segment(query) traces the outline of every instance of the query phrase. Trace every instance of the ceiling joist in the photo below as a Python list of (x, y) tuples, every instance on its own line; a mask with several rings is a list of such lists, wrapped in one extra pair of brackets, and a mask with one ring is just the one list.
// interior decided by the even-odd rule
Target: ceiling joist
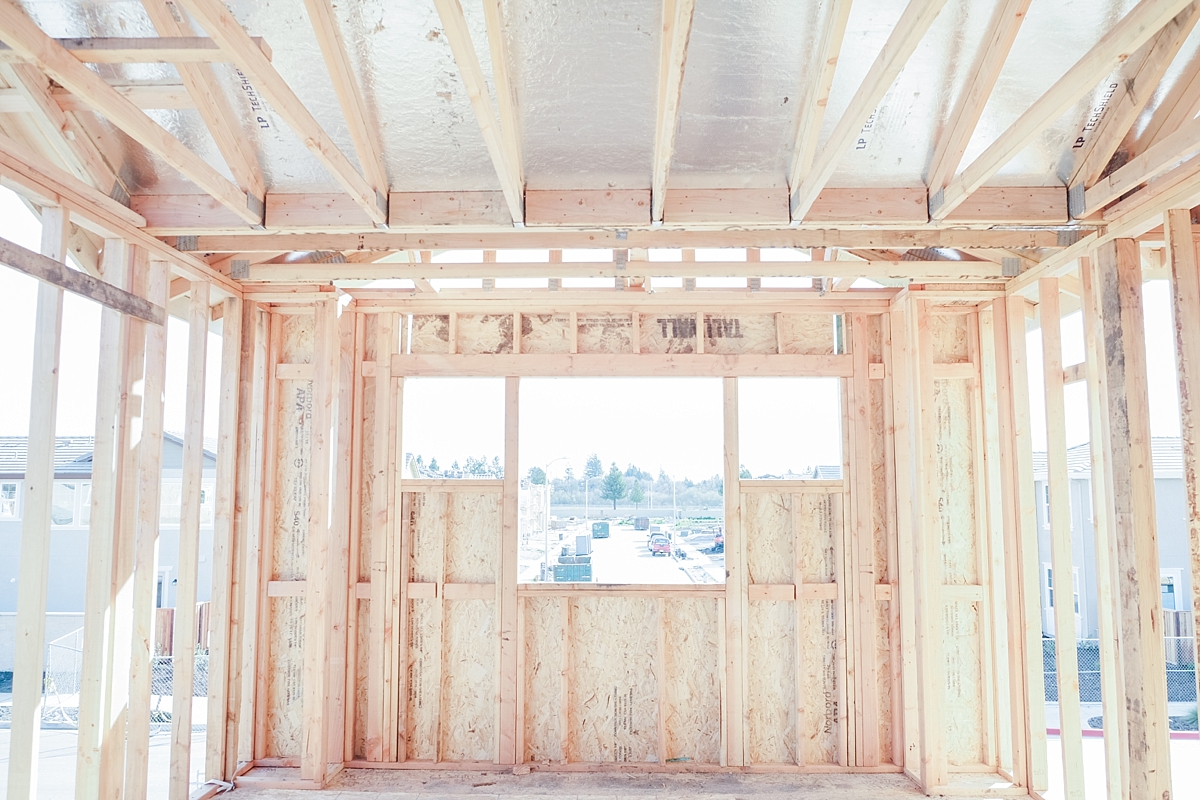
[(351, 197), (366, 213), (371, 222), (377, 225), (387, 225), (386, 195), (381, 195), (354, 167), (304, 105), (299, 98), (220, 0), (178, 0), (230, 57), (234, 64), (253, 81), (255, 88)]
[(930, 195), (930, 217), (936, 220), (944, 220), (974, 192), (1014, 158), (1044, 130), (1111, 73), (1131, 52), (1142, 46), (1189, 4), (1188, 0), (1143, 0), (1107, 33), (1048, 90), (1036, 101), (978, 157), (942, 190)]
[[(192, 63), (214, 63), (230, 61), (230, 57), (212, 40), (204, 37), (186, 36), (157, 38), (153, 37), (135, 38), (115, 37), (97, 38), (62, 38), (54, 40), (78, 60), (85, 63), (123, 64), (132, 63), (162, 63), (169, 64)], [(0, 62), (17, 62), (26, 60), (21, 53), (5, 44), (0, 44)], [(271, 50), (262, 37), (252, 37), (252, 42), (269, 60), (272, 56)]]
[(652, 169), (651, 198), (651, 222), (658, 223), (663, 222), (668, 174), (675, 146), (684, 73), (695, 5), (695, 0), (663, 0), (663, 9), (656, 113), (655, 140)]
[[(519, 156), (511, 149), (515, 144), (516, 119), (510, 120), (508, 127), (515, 132), (511, 142), (507, 147), (503, 128), (492, 107), (480, 61), (470, 37), (460, 0), (435, 0), (446, 38), (454, 57), (489, 154), (497, 173), (513, 223), (524, 225), (524, 209), (523, 205), (524, 183)], [(502, 31), (497, 31), (495, 35), (502, 35)]]
[(853, 0), (833, 0), (826, 14), (816, 49), (817, 63), (816, 79), (807, 82), (802, 101), (796, 139), (794, 144), (789, 175), (788, 186), (793, 187), (799, 186), (811, 169), (815, 155), (833, 81), (842, 46)]
[(814, 167), (800, 183), (791, 186), (791, 218), (794, 225), (803, 221), (820, 193), (834, 173), (842, 157), (850, 150), (862, 127), (881, 101), (945, 4), (947, 0), (910, 0), (900, 18), (818, 156), (814, 160)]

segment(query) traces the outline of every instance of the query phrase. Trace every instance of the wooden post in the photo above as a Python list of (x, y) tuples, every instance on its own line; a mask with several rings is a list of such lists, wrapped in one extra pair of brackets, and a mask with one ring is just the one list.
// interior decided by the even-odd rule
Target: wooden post
[(331, 440), (335, 447), (332, 455), (329, 585), (330, 596), (329, 695), (327, 702), (329, 718), (328, 761), (343, 762), (353, 757), (353, 752), (345, 753), (347, 745), (353, 743), (354, 684), (351, 655), (354, 649), (349, 640), (350, 622), (357, 613), (357, 548), (353, 542), (351, 521), (358, 507), (359, 498), (352, 488), (352, 463), (355, 441), (354, 418), (360, 393), (356, 378), (358, 370), (357, 331), (360, 315), (353, 313), (351, 307), (338, 305), (337, 330), (338, 359), (335, 377), (336, 416), (332, 421), (337, 433)]
[(328, 747), (326, 698), (329, 688), (329, 591), (331, 460), (334, 450), (333, 427), (337, 417), (335, 384), (338, 373), (339, 346), (337, 324), (337, 301), (327, 300), (316, 305), (311, 454), (305, 595), (305, 631), (303, 653), (303, 693), (301, 778), (324, 784), (328, 760)]
[[(117, 486), (122, 433), (121, 366), (126, 327), (121, 313), (102, 306), (99, 345), (96, 421), (93, 458), (82, 663), (81, 674), (75, 797), (79, 800), (89, 800), (100, 795), (101, 744), (107, 728), (105, 701), (114, 678), (106, 655), (113, 624), (112, 583), (117, 505)], [(129, 283), (129, 249), (123, 239), (105, 239), (102, 267), (103, 277), (115, 286), (126, 288)]]
[[(1175, 329), (1176, 356), (1178, 371), (1184, 475), (1190, 545), (1193, 620), (1200, 619), (1200, 432), (1200, 315), (1200, 273), (1189, 209), (1168, 210), (1166, 217), (1167, 245), (1171, 262)], [(1200, 635), (1194, 641), (1196, 652), (1200, 654)]]
[(1093, 259), (1083, 258), (1080, 263), (1089, 414), (1091, 467), (1092, 515), (1096, 558), (1095, 567), (1102, 703), (1102, 716), (1116, 723), (1104, 727), (1105, 765), (1109, 800), (1120, 800), (1128, 795), (1128, 751), (1124, 742), (1127, 735), (1125, 706), (1122, 701), (1120, 685), (1120, 649), (1115, 590), (1117, 579), (1113, 554), (1116, 548), (1113, 518), (1111, 472), (1106, 466), (1108, 446), (1107, 378), (1105, 373), (1103, 333), (1100, 329), (1100, 307)]
[(505, 442), (501, 548), (499, 563), (498, 597), (500, 650), (498, 693), (499, 709), (498, 764), (518, 764), (524, 757), (516, 748), (518, 711), (516, 702), (518, 681), (524, 678), (517, 673), (517, 651), (524, 644), (517, 639), (517, 596), (519, 533), (519, 400), (520, 378), (509, 377), (505, 379)]
[(1077, 636), (1075, 622), (1070, 493), (1061, 334), (1061, 320), (1058, 278), (1044, 278), (1039, 281), (1039, 312), (1041, 319), (1048, 447), (1047, 455), (1053, 583), (1056, 667), (1064, 780), (1064, 797), (1068, 800), (1084, 800), (1082, 724), (1079, 691)]
[(389, 412), (392, 402), (391, 357), (395, 349), (394, 314), (384, 313), (376, 315), (375, 374), (375, 421), (373, 442), (363, 445), (373, 447), (372, 472), (363, 478), (372, 482), (371, 536), (369, 620), (370, 624), (367, 687), (366, 756), (369, 761), (387, 761), (392, 759), (392, 748), (386, 744), (393, 738), (385, 735), (386, 708), (393, 693), (385, 658), (388, 639), (388, 587), (389, 541), (393, 527), (393, 506), (388, 502), (389, 460), (392, 420)]
[(172, 653), (173, 664), (169, 798), (173, 800), (187, 800), (190, 790), (191, 723), (194, 691), (196, 602), (204, 451), (203, 432), (208, 329), (210, 316), (208, 283), (191, 282), (188, 318), (189, 328), (179, 541), (179, 556)]
[(748, 614), (748, 592), (746, 572), (746, 547), (741, 528), (741, 511), (738, 394), (737, 378), (725, 377), (723, 381), (725, 545), (726, 573), (726, 644), (725, 648), (728, 695), (726, 704), (727, 714), (725, 721), (728, 766), (745, 765), (745, 749), (746, 713), (745, 709), (746, 679), (744, 659), (746, 631), (745, 624)]
[[(125, 800), (145, 800), (147, 792), (151, 702), (151, 676), (154, 635), (154, 609), (157, 562), (163, 423), (163, 401), (166, 367), (167, 327), (148, 326), (146, 338), (143, 423), (138, 469), (138, 495), (133, 583), (133, 623), (129, 675), (129, 695), (125, 787)], [(170, 292), (166, 262), (151, 261), (147, 299), (165, 306)]]
[(229, 677), (232, 670), (230, 655), (235, 648), (231, 634), (231, 601), (235, 572), (234, 530), (235, 496), (238, 477), (237, 462), (239, 403), (243, 320), (242, 301), (238, 298), (229, 298), (224, 303), (222, 317), (222, 346), (215, 492), (208, 688), (205, 780), (228, 780), (233, 776), (225, 770), (229, 731), (225, 723), (230, 690)]
[[(39, 281), (33, 344), (33, 357), (27, 458), (23, 490), (23, 513), (14, 654), (12, 713), (7, 796), (15, 800), (33, 800), (37, 794), (37, 774), (42, 705), (46, 610), (49, 569), (56, 418), (63, 301), (63, 289)], [(67, 213), (63, 208), (47, 207), (42, 214), (42, 254), (61, 262), (66, 256)]]
[(1119, 623), (1128, 734), (1130, 797), (1169, 798), (1171, 785), (1166, 683), (1159, 568), (1141, 288), (1142, 280), (1138, 242), (1119, 238), (1098, 249), (1098, 285), (1104, 340), (1108, 403), (1109, 461), (1112, 483), (1120, 616)]

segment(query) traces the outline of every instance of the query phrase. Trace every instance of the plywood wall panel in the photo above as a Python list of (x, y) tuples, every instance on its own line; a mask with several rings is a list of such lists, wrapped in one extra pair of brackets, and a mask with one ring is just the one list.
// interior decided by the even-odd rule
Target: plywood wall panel
[(270, 666), (266, 678), (266, 731), (265, 754), (269, 757), (297, 757), (301, 755), (304, 623), (304, 597), (277, 597), (268, 600), (268, 641)]
[(459, 761), (492, 761), (494, 757), (496, 670), (496, 629), (495, 600), (444, 600), (441, 696), (439, 706), (440, 760)]
[(459, 314), (457, 318), (456, 352), (464, 354), (488, 354), (513, 353), (513, 314)]
[(800, 527), (798, 538), (800, 553), (801, 578), (804, 583), (828, 583), (837, 579), (835, 551), (837, 546), (835, 526), (836, 516), (835, 504), (840, 502), (839, 495), (807, 493), (799, 495), (800, 510), (798, 515)]
[(558, 597), (529, 597), (524, 600), (524, 675), (520, 678), (525, 681), (523, 714), (525, 751), (523, 761), (536, 762), (557, 762), (563, 758), (562, 747), (563, 737), (560, 725), (562, 700), (563, 640), (561, 601)]
[(687, 759), (692, 763), (718, 763), (720, 759), (721, 731), (721, 711), (719, 647), (719, 626), (725, 624), (718, 614), (718, 600), (713, 598), (664, 599), (664, 707), (667, 759)]
[(355, 652), (356, 659), (353, 668), (357, 677), (354, 683), (354, 719), (353, 754), (356, 759), (365, 759), (367, 751), (366, 742), (366, 732), (368, 708), (368, 682), (370, 654), (370, 601), (365, 599), (356, 602), (356, 622), (354, 631), (357, 637), (357, 644)]
[(578, 353), (633, 353), (633, 323), (631, 314), (578, 314), (577, 322)]
[(431, 761), (437, 759), (438, 723), (438, 705), (440, 697), (440, 648), (436, 645), (440, 635), (437, 600), (414, 599), (409, 601), (407, 648), (407, 671), (406, 678), (407, 696), (401, 701), (407, 703), (406, 726), (407, 756), (409, 760)]
[(309, 473), (311, 458), (312, 381), (285, 380), (279, 382), (279, 402), (276, 427), (275, 504), (271, 575), (273, 580), (299, 580), (305, 577), (307, 566), (307, 541), (309, 486)]
[(979, 603), (953, 599), (944, 605), (943, 626), (945, 635), (946, 677), (945, 725), (948, 763), (952, 765), (978, 764), (984, 760), (983, 702), (983, 657), (980, 610)]
[(746, 540), (748, 569), (751, 584), (784, 584), (792, 582), (795, 562), (795, 535), (792, 525), (792, 507), (793, 497), (791, 493), (764, 492), (747, 492), (742, 494), (743, 522)]
[(315, 342), (315, 314), (295, 314), (281, 316), (281, 334), (280, 363), (313, 363)]
[(572, 600), (569, 667), (571, 744), (570, 760), (590, 762), (657, 762), (658, 693), (657, 654), (658, 643), (656, 601), (652, 598), (622, 597), (579, 597)]
[(893, 733), (894, 726), (892, 716), (893, 692), (899, 689), (893, 686), (892, 665), (892, 653), (890, 635), (890, 605), (888, 601), (881, 601), (876, 604), (875, 620), (876, 624), (874, 656), (877, 664), (876, 679), (879, 749), (881, 762), (888, 762), (892, 761)]
[(780, 314), (779, 319), (779, 341), (781, 345), (781, 352), (785, 354), (831, 354), (835, 352), (836, 334), (835, 328), (836, 316), (832, 314)]
[(972, 431), (972, 404), (970, 383), (962, 380), (940, 380), (935, 382), (935, 412), (938, 446), (936, 457), (936, 471), (941, 507), (939, 516), (940, 538), (944, 584), (979, 584), (978, 529), (974, 494), (976, 486)]
[(708, 353), (725, 354), (760, 353), (765, 354), (777, 353), (776, 318), (774, 314), (733, 314), (705, 315), (704, 327), (705, 343), (704, 351)]
[(411, 328), (410, 341), (411, 353), (418, 354), (444, 354), (449, 352), (449, 315), (418, 315), (414, 314), (411, 318)]
[(793, 601), (751, 601), (749, 605), (747, 662), (748, 710), (748, 745), (750, 763), (769, 764), (795, 763), (797, 754), (796, 674), (795, 609)]
[(805, 764), (837, 764), (841, 732), (838, 720), (841, 712), (837, 652), (839, 647), (836, 600), (806, 600), (801, 603), (801, 647), (804, 657), (802, 746)]
[(563, 314), (523, 314), (521, 325), (521, 351), (528, 354), (569, 353), (571, 341), (570, 316)]
[(639, 323), (641, 352), (654, 354), (669, 353), (691, 353), (696, 351), (696, 315), (664, 313), (641, 315)]
[(930, 318), (930, 327), (933, 344), (934, 363), (958, 363), (970, 361), (968, 338), (968, 314), (932, 314)]
[(438, 582), (442, 573), (443, 546), (447, 533), (448, 493), (432, 492), (410, 492), (409, 515), (409, 580), (416, 582)]
[(441, 502), (446, 503), (445, 581), (457, 583), (490, 583), (495, 582), (499, 551), (501, 494), (495, 492), (481, 493), (454, 492), (443, 494)]

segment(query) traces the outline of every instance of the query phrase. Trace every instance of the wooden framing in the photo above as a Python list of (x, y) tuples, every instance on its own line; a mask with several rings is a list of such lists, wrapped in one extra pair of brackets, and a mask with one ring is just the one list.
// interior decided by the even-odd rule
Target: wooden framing
[(661, 49), (659, 67), (654, 150), (651, 183), (651, 223), (662, 223), (667, 193), (668, 173), (674, 151), (687, 51), (695, 8), (695, 0), (663, 0)]

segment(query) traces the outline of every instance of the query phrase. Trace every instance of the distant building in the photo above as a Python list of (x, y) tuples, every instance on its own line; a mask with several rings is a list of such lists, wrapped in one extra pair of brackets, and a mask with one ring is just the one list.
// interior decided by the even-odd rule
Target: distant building
[[(90, 511), (93, 437), (58, 437), (56, 444), (47, 612), (84, 612)], [(27, 441), (26, 437), (0, 437), (0, 552), (6, 555), (0, 559), (0, 614), (16, 612), (20, 561), (23, 485), (26, 467)], [(180, 518), (183, 441), (172, 434), (164, 434), (163, 444), (156, 607), (174, 607), (178, 565), (178, 543)], [(206, 449), (204, 454), (197, 601), (208, 601), (211, 594), (212, 543), (214, 503), (215, 453)]]
[[(1180, 635), (1189, 635), (1191, 586), (1189, 542), (1180, 438), (1154, 437), (1152, 445), (1161, 594), (1168, 637), (1180, 629)], [(1096, 558), (1092, 498), (1090, 445), (1082, 444), (1068, 450), (1069, 494), (1072, 525), (1073, 581), (1072, 604), (1075, 610), (1077, 638), (1093, 639), (1098, 637), (1096, 606)], [(1052, 573), (1047, 476), (1047, 453), (1033, 453), (1039, 549), (1039, 576), (1043, 634), (1054, 634), (1054, 605), (1065, 582)]]

